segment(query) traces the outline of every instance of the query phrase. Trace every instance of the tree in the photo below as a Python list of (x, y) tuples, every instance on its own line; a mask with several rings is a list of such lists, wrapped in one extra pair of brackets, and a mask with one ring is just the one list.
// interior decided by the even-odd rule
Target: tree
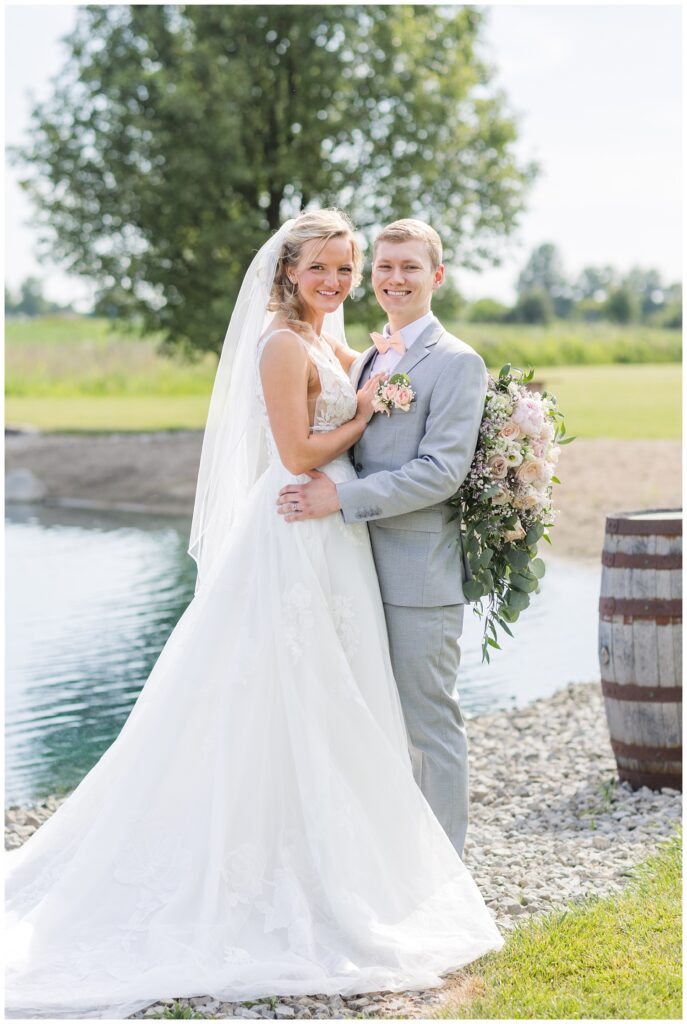
[(626, 324), (637, 320), (639, 316), (639, 301), (636, 295), (626, 287), (620, 287), (612, 290), (603, 306), (603, 312), (606, 317), (617, 323)]
[(616, 269), (609, 265), (599, 267), (589, 266), (584, 268), (578, 276), (573, 286), (573, 295), (576, 301), (591, 300), (602, 303), (607, 297), (610, 290), (619, 281)]
[(551, 243), (544, 243), (534, 249), (518, 278), (516, 288), (519, 297), (533, 293), (543, 293), (547, 296), (555, 314), (562, 317), (569, 316), (572, 306), (572, 291), (566, 280), (562, 260), (556, 246)]
[(553, 309), (551, 299), (547, 292), (542, 289), (534, 289), (519, 296), (515, 306), (511, 309), (506, 318), (508, 322), (535, 324), (545, 324), (550, 322), (553, 316)]
[(646, 318), (664, 307), (665, 301), (664, 288), (660, 272), (654, 268), (646, 269), (635, 266), (623, 278), (621, 284), (629, 292), (636, 296), (642, 318)]
[(507, 306), (491, 298), (483, 298), (472, 303), (469, 308), (467, 314), (467, 318), (469, 322), (478, 323), (493, 323), (503, 321), (507, 316), (509, 311)]
[(92, 5), (80, 8), (76, 29), (68, 39), (69, 58), (54, 82), (53, 97), (33, 110), (30, 140), (14, 154), (28, 169), (24, 182), (44, 230), (42, 249), (69, 271), (98, 282), (100, 299), (121, 316), (138, 317), (143, 332), (160, 331), (169, 347), (218, 349), (238, 285), (253, 251), (281, 219), (309, 206), (340, 204), (369, 236), (374, 226), (399, 216), (417, 216), (435, 222), (445, 243), (447, 259), (474, 268), (497, 260), (500, 241), (515, 230), (536, 165), (521, 165), (513, 153), (518, 131), (501, 92), (492, 85), (492, 70), (478, 54), (483, 13), (475, 7), (358, 5)]

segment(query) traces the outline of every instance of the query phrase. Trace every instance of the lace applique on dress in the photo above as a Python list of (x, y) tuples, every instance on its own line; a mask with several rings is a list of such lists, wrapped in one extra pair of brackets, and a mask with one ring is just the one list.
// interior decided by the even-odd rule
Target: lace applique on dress
[(303, 583), (297, 583), (282, 593), (282, 605), (285, 640), (291, 654), (295, 661), (299, 660), (303, 653), (304, 645), (304, 638), (311, 633), (314, 623), (314, 616), (311, 608), (312, 602), (312, 595)]
[(359, 642), (357, 627), (356, 616), (352, 599), (348, 595), (334, 594), (331, 604), (335, 628), (344, 650), (348, 658), (352, 657), (358, 650)]

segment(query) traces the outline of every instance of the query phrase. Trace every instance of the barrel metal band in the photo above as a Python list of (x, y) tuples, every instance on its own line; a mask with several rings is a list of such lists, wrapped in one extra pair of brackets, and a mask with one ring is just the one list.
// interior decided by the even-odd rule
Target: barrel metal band
[(648, 620), (665, 619), (671, 619), (681, 621), (682, 611), (682, 601), (678, 599), (625, 599), (609, 597), (601, 597), (599, 601), (599, 610), (601, 615), (616, 615)]
[(682, 532), (682, 518), (664, 519), (634, 519), (622, 517), (606, 517), (606, 532), (610, 534), (642, 536), (658, 535), (663, 536), (680, 536)]
[(640, 744), (630, 744), (611, 737), (611, 743), (615, 756), (624, 757), (645, 761), (682, 761), (682, 746), (651, 746)]
[(641, 554), (621, 552), (611, 552), (604, 550), (602, 554), (602, 565), (609, 567), (669, 570), (682, 568), (682, 554)]
[(682, 703), (682, 686), (677, 686), (666, 687), (643, 685), (634, 682), (628, 683), (619, 683), (615, 681), (601, 679), (602, 694), (610, 699), (644, 702), (669, 703)]
[(618, 766), (618, 772), (620, 780), (629, 782), (636, 788), (643, 786), (653, 789), (664, 788), (670, 788), (682, 791), (682, 774), (680, 770), (675, 773), (646, 772), (644, 771), (633, 770)]

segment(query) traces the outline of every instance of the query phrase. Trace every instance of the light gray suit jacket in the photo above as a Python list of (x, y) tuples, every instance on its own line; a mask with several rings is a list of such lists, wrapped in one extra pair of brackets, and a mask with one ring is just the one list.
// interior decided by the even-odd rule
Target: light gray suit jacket
[[(407, 373), (416, 396), (408, 412), (392, 411), (389, 415), (375, 414), (352, 452), (352, 460), (359, 479), (337, 484), (343, 517), (346, 523), (367, 521), (383, 600), (393, 605), (425, 607), (466, 603), (461, 583), (471, 575), (460, 545), (460, 536), (454, 508), (446, 503), (466, 477), (475, 451), (487, 387), (487, 372), (483, 360), (470, 346), (447, 332), (436, 317), (404, 354), (393, 373)], [(373, 345), (353, 364), (350, 373), (356, 387), (368, 376), (375, 349)]]

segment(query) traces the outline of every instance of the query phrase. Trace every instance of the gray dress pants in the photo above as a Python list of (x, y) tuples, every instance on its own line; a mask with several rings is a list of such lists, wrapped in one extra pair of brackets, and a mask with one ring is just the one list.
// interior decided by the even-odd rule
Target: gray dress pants
[(457, 680), (460, 657), (459, 639), (463, 628), (464, 605), (429, 607), (407, 607), (384, 603), (384, 607), (389, 637), (392, 666), (398, 687), (411, 747), (410, 752), (415, 778), (433, 811), (461, 858), (468, 826), (469, 773), (467, 735), (460, 707)]

